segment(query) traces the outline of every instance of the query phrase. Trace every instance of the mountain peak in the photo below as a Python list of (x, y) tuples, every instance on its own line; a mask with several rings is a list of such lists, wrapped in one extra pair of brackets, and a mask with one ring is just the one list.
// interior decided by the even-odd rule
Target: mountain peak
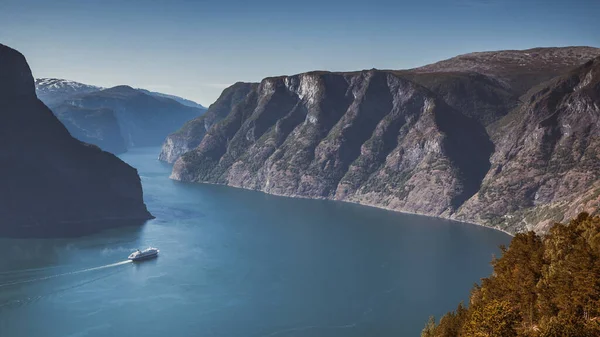
[(24, 56), (15, 50), (0, 44), (0, 112), (2, 119), (0, 126), (0, 153), (0, 165), (3, 173), (0, 177), (0, 216), (3, 220), (0, 230), (0, 236), (51, 236), (80, 235), (100, 229), (142, 222), (151, 217), (143, 202), (140, 180), (136, 170), (111, 154), (74, 139), (54, 115), (36, 96), (33, 76)]
[(102, 90), (105, 91), (116, 91), (125, 92), (129, 92), (133, 93), (134, 92), (138, 92), (137, 90), (132, 87), (128, 85), (118, 85), (113, 87)]
[(82, 94), (98, 91), (103, 89), (102, 87), (85, 84), (78, 82), (64, 79), (54, 78), (37, 78), (35, 81), (35, 88), (38, 98), (48, 105), (52, 106), (61, 102), (65, 99), (72, 96)]
[(4, 97), (8, 98), (13, 97), (24, 97), (31, 96), (35, 97), (35, 86), (31, 70), (24, 56), (19, 52), (7, 46), (0, 44), (0, 63), (6, 66), (0, 67), (0, 97)]

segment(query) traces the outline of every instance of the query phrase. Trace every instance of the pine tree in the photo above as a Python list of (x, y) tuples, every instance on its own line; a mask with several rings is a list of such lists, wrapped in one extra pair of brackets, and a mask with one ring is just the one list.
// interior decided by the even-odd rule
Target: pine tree
[(521, 318), (508, 301), (493, 300), (485, 304), (478, 306), (472, 310), (469, 318), (463, 327), (463, 332), (464, 336), (475, 337), (512, 337), (517, 336), (516, 328)]
[(430, 316), (429, 319), (421, 333), (421, 337), (435, 337), (435, 331), (436, 327), (435, 318), (432, 316)]
[(492, 261), (494, 273), (472, 289), (468, 309), (461, 304), (455, 310), (443, 316), (437, 326), (431, 318), (421, 336), (434, 337), (506, 337), (512, 336), (533, 337), (600, 337), (600, 217), (582, 213), (578, 217), (567, 224), (555, 224), (544, 238), (532, 232), (519, 234), (514, 237), (509, 247), (502, 247), (502, 256)]

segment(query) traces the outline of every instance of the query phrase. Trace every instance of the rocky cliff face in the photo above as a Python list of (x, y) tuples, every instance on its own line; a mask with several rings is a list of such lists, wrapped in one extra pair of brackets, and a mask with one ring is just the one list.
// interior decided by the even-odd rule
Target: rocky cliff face
[[(532, 229), (544, 231), (544, 221), (553, 220), (555, 204), (581, 202), (589, 208), (597, 196), (587, 185), (596, 186), (595, 147), (593, 129), (582, 127), (596, 122), (595, 103), (567, 88), (579, 86), (590, 75), (586, 72), (544, 83), (559, 73), (564, 73), (600, 54), (600, 49), (574, 47), (486, 53), (465, 56), (409, 71), (367, 71), (351, 73), (315, 72), (286, 77), (267, 78), (258, 85), (228, 88), (214, 106), (224, 107), (208, 125), (200, 118), (190, 122), (165, 142), (160, 159), (175, 162), (171, 178), (176, 180), (225, 184), (280, 195), (343, 200), (395, 210), (476, 222), (515, 232), (525, 229), (529, 220), (542, 224)], [(579, 114), (586, 114), (590, 117), (575, 123)], [(553, 120), (550, 116), (565, 114), (563, 118)]]
[(493, 127), (496, 149), (491, 159), (492, 166), (485, 178), (479, 192), (462, 206), (456, 217), (460, 219), (469, 219), (504, 227), (513, 231), (528, 230), (544, 231), (556, 221), (564, 221), (574, 217), (581, 211), (593, 213), (600, 208), (600, 58), (596, 58), (573, 71), (552, 81), (538, 91), (533, 93), (524, 104)]
[(476, 192), (480, 181), (487, 171), (492, 148), (486, 137), (484, 128), (451, 108), (425, 88), (387, 72), (370, 71), (354, 74), (311, 73), (295, 76), (266, 79), (235, 106), (224, 120), (209, 129), (198, 147), (182, 156), (175, 164), (172, 178), (187, 181), (206, 181), (259, 190), (275, 194), (319, 198), (330, 198), (353, 201), (407, 211), (439, 215), (449, 213)]
[(205, 114), (186, 123), (176, 132), (168, 136), (164, 142), (159, 158), (160, 160), (173, 163), (184, 153), (198, 146), (209, 128), (214, 124), (220, 121), (227, 116), (233, 107), (245, 99), (248, 93), (256, 88), (258, 84), (252, 83), (245, 83), (239, 82), (224, 90), (217, 101), (211, 105)]
[(143, 202), (141, 185), (136, 170), (112, 155), (97, 148), (74, 139), (46, 106), (36, 98), (33, 77), (24, 57), (16, 51), (0, 44), (0, 113), (3, 121), (0, 125), (0, 166), (3, 174), (0, 178), (0, 215), (2, 219), (0, 234), (15, 236), (57, 236), (78, 235), (109, 227), (139, 224), (151, 217)]
[(509, 112), (520, 104), (519, 95), (496, 78), (479, 73), (467, 72), (437, 72), (427, 73), (403, 71), (398, 73), (399, 75), (422, 85), (426, 87), (432, 91), (449, 105), (465, 115), (473, 118), (483, 125), (487, 126), (506, 116)]

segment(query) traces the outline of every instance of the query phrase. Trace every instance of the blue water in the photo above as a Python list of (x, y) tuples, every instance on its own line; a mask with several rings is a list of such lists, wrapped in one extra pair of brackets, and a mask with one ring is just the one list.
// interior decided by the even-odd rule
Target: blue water
[[(129, 336), (225, 336), (229, 337), (294, 336), (418, 336), (429, 315), (439, 315), (454, 308), (462, 300), (466, 301), (472, 284), (492, 272), (489, 263), (499, 244), (507, 244), (511, 238), (502, 233), (476, 226), (438, 219), (402, 214), (340, 202), (284, 198), (221, 186), (179, 183), (169, 180), (170, 167), (157, 161), (158, 148), (131, 150), (120, 157), (137, 168), (142, 179), (146, 203), (156, 218), (143, 226), (111, 230), (87, 237), (63, 239), (0, 239), (0, 337)], [(156, 245), (161, 251), (160, 258), (142, 263), (129, 263), (125, 259), (133, 249)]]

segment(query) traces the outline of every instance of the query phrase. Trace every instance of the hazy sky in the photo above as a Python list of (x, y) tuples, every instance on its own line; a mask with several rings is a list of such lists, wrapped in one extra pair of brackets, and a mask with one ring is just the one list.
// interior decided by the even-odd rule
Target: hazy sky
[(267, 76), (299, 73), (311, 70), (354, 70), (376, 68), (398, 69), (414, 67), (467, 52), (506, 49), (522, 49), (540, 46), (588, 45), (600, 47), (600, 0), (505, 0), (422, 0), (418, 1), (354, 0), (299, 0), (295, 1), (227, 0), (215, 1), (51, 0), (0, 0), (0, 42), (19, 50), (25, 54), (36, 77), (59, 77), (102, 86), (125, 84), (178, 95), (209, 105), (218, 97), (223, 88), (238, 81), (258, 81)]

